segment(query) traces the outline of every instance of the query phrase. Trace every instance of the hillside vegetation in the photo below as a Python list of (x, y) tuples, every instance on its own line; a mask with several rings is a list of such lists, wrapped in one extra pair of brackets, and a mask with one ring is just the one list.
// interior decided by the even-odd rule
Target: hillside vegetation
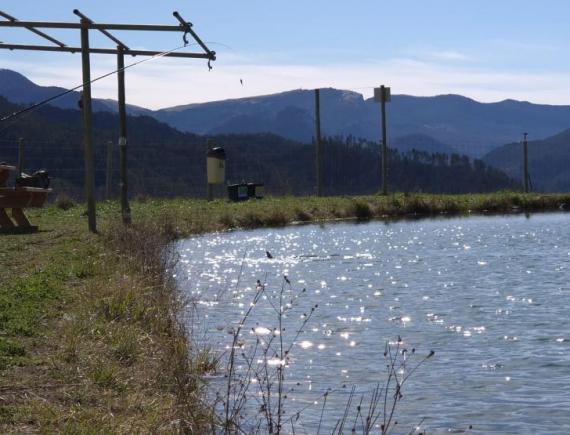
[[(529, 172), (533, 186), (536, 190), (554, 192), (570, 191), (570, 129), (561, 133), (543, 140), (529, 141), (528, 146)], [(503, 171), (514, 179), (521, 180), (518, 184), (522, 184), (523, 174), (523, 153), (522, 144), (518, 142), (505, 145), (491, 152), (483, 158), (486, 163)]]
[[(141, 116), (128, 118), (130, 191), (135, 195), (170, 196), (205, 196), (205, 159), (208, 138), (227, 148), (227, 178), (229, 182), (253, 181), (264, 183), (269, 193), (304, 195), (314, 193), (315, 147), (268, 134), (228, 135), (204, 137), (178, 131), (149, 117)], [(76, 110), (65, 110), (46, 106), (0, 126), (0, 161), (17, 162), (17, 138), (24, 137), (26, 147), (26, 168), (31, 169), (46, 168), (56, 180), (55, 186), (77, 196), (81, 195), (83, 182), (83, 162), (81, 113)], [(452, 193), (485, 192), (514, 188), (515, 184), (502, 172), (488, 167), (480, 160), (473, 161), (465, 156), (411, 151), (403, 154), (391, 149), (389, 165), (390, 190), (414, 192)], [(328, 195), (349, 194), (372, 194), (380, 189), (380, 162), (378, 145), (349, 137), (347, 139), (325, 138), (322, 148), (324, 192)], [(118, 118), (114, 113), (98, 112), (93, 117), (95, 151), (96, 183), (101, 194), (105, 178), (107, 141), (116, 142), (118, 135)], [(0, 98), (0, 113), (12, 113), (21, 107)], [(118, 150), (115, 146), (113, 158), (113, 176), (115, 186), (118, 180)], [(410, 150), (422, 137), (410, 136)]]

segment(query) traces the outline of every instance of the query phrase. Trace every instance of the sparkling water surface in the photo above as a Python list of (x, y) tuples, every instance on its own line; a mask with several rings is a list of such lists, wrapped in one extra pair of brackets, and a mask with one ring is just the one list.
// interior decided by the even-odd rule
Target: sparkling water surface
[[(283, 341), (292, 345), (290, 362), (285, 371), (287, 398), (285, 407), (288, 417), (303, 409), (301, 421), (296, 423), (308, 433), (314, 433), (322, 408), (322, 394), (329, 389), (339, 392), (328, 396), (326, 424), (332, 423), (343, 410), (350, 388), (356, 384), (358, 392), (366, 392), (385, 380), (384, 344), (400, 336), (408, 349), (415, 348), (418, 356), (436, 353), (412, 375), (397, 410), (399, 426), (394, 433), (408, 433), (418, 424), (429, 433), (570, 433), (570, 248), (569, 213), (458, 218), (395, 222), (346, 223), (296, 226), (208, 235), (179, 242), (180, 263), (175, 277), (184, 293), (199, 304), (190, 321), (197, 340), (226, 355), (232, 344), (232, 334), (256, 294), (256, 282), (266, 283), (265, 295), (254, 308), (240, 335), (240, 345), (247, 351), (258, 336), (267, 337), (278, 326), (275, 307), (283, 290), (283, 303), (294, 302), (284, 321)], [(318, 305), (298, 337), (292, 340), (313, 306)], [(212, 380), (211, 389), (223, 388), (223, 380)]]

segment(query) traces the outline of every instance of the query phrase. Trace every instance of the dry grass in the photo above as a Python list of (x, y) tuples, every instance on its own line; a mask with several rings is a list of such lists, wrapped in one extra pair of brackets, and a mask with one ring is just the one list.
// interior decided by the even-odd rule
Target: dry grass
[(12, 278), (3, 276), (0, 280), (14, 294), (17, 289), (26, 289), (18, 298), (28, 309), (24, 318), (18, 313), (1, 324), (0, 356), (4, 365), (0, 385), (0, 429), (2, 433), (23, 432), (118, 433), (147, 432), (201, 432), (211, 421), (210, 411), (201, 405), (201, 370), (210, 370), (207, 356), (195, 354), (189, 347), (185, 329), (177, 318), (179, 299), (168, 272), (173, 258), (165, 254), (175, 234), (170, 224), (137, 224), (130, 228), (112, 225), (105, 226), (102, 237), (87, 234), (79, 217), (81, 210), (60, 211), (54, 208), (34, 217), (46, 232), (33, 235), (4, 237), (1, 257)]

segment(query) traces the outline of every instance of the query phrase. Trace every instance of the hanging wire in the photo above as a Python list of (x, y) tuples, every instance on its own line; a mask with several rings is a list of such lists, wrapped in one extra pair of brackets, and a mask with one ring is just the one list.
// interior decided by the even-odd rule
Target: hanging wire
[[(84, 87), (87, 83), (83, 83), (61, 93), (41, 101), (23, 109), (0, 118), (0, 122), (5, 122), (18, 117), (29, 112), (33, 111), (38, 108), (53, 101), (63, 97)], [(188, 45), (187, 38), (183, 35), (184, 45), (170, 50), (159, 53), (151, 57), (143, 59), (128, 65), (121, 69), (117, 69), (93, 79), (89, 82), (91, 84), (115, 74), (146, 62), (160, 58), (178, 50), (194, 45), (199, 45), (195, 43), (189, 44)], [(343, 86), (344, 89), (351, 91), (369, 89), (374, 89), (376, 86), (360, 86), (356, 87), (350, 86)], [(235, 50), (230, 46), (223, 43), (211, 41), (207, 41), (206, 44), (213, 44), (222, 46), (231, 50)], [(209, 59), (208, 64), (208, 70), (212, 69), (211, 64)], [(328, 86), (321, 86), (320, 89), (326, 88)], [(4, 131), (6, 129), (2, 129), (0, 132)], [(302, 86), (300, 89), (304, 89)]]
[[(0, 122), (5, 122), (18, 117), (26, 113), (31, 112), (42, 106), (82, 88), (87, 84), (91, 84), (117, 73), (139, 65), (143, 63), (163, 57), (169, 54), (192, 45), (198, 45), (196, 44), (188, 44), (186, 43), (183, 45), (170, 50), (159, 53), (151, 57), (147, 58), (141, 60), (125, 66), (126, 67), (117, 69), (97, 77), (87, 83), (83, 83), (56, 95), (41, 101), (21, 110), (18, 111), (0, 118)], [(5, 130), (5, 128), (0, 131), (0, 132)]]

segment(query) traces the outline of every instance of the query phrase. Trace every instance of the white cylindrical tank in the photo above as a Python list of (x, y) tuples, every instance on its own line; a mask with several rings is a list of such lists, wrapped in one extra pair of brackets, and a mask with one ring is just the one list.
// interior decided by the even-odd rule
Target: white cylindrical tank
[(224, 148), (220, 147), (216, 147), (209, 150), (207, 154), (207, 180), (208, 184), (221, 184), (225, 183), (225, 163), (226, 157)]

